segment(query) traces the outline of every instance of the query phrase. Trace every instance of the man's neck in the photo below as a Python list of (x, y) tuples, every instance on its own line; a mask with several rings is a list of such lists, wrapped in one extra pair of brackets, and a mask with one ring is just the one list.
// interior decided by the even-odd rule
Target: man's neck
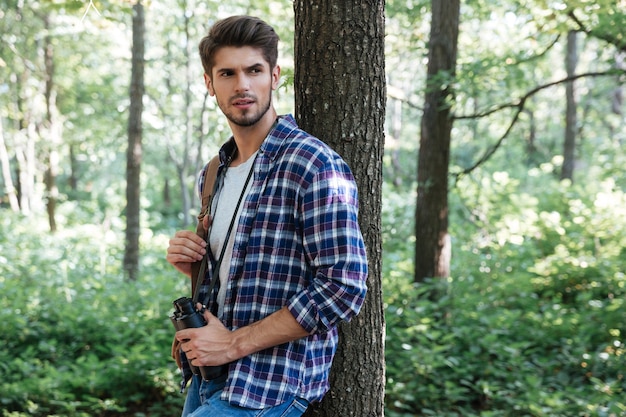
[(270, 108), (264, 117), (254, 125), (245, 127), (236, 125), (230, 123), (231, 130), (237, 147), (237, 153), (234, 159), (231, 163), (231, 166), (236, 166), (246, 161), (256, 152), (257, 152), (270, 131), (276, 119), (277, 114), (274, 108)]

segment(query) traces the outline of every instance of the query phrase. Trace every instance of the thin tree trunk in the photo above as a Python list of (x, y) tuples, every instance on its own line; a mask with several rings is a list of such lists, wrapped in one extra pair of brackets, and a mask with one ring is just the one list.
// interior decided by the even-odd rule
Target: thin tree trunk
[(186, 81), (185, 90), (185, 120), (186, 126), (183, 156), (183, 160), (181, 178), (180, 177), (184, 217), (182, 226), (187, 227), (191, 222), (190, 210), (191, 206), (191, 201), (189, 189), (184, 182), (187, 178), (189, 173), (189, 155), (194, 136), (193, 125), (192, 90), (193, 78), (191, 64), (191, 40), (189, 28), (191, 16), (186, 12), (184, 16), (185, 40), (186, 44), (185, 63), (185, 77)]
[(536, 159), (537, 151), (536, 138), (537, 140), (537, 130), (536, 123), (533, 110), (526, 109), (525, 112), (528, 117), (528, 123), (529, 127), (528, 136), (526, 140), (526, 157), (527, 165), (531, 166)]
[(17, 162), (17, 190), (21, 213), (24, 215), (29, 215), (33, 209), (35, 197), (35, 187), (36, 165), (35, 146), (37, 134), (34, 124), (27, 120), (21, 120), (26, 126), (19, 131), (18, 136), (20, 140), (18, 145), (15, 150), (15, 154)]
[[(168, 150), (169, 158), (174, 165), (180, 186), (180, 200), (182, 204), (183, 223), (181, 227), (185, 228), (195, 219), (191, 216), (192, 200), (192, 194), (188, 185), (190, 172), (197, 172), (198, 161), (198, 156), (192, 158), (192, 146), (195, 138), (194, 121), (199, 116), (194, 116), (192, 105), (193, 95), (192, 88), (196, 81), (193, 75), (191, 57), (196, 45), (191, 41), (190, 25), (193, 15), (190, 11), (194, 8), (186, 1), (180, 3), (181, 13), (184, 19), (183, 23), (185, 46), (184, 62), (185, 74), (185, 87), (184, 98), (185, 102), (184, 115), (185, 128), (184, 132), (182, 154), (179, 148), (173, 144), (168, 144)], [(177, 51), (180, 47), (179, 43), (172, 41), (168, 41), (167, 45), (167, 49), (172, 51), (171, 56), (175, 56), (173, 49)], [(196, 143), (198, 144), (198, 153), (201, 149), (203, 132), (199, 129), (199, 139)], [(167, 89), (173, 92), (175, 88), (167, 81)], [(200, 115), (200, 120), (203, 120), (203, 115)], [(177, 126), (176, 131), (179, 130)]]
[(53, 233), (57, 231), (56, 214), (56, 207), (59, 191), (58, 193), (57, 179), (59, 168), (59, 154), (58, 149), (61, 143), (60, 128), (56, 106), (56, 95), (54, 91), (54, 50), (49, 32), (50, 32), (50, 23), (49, 16), (44, 16), (44, 27), (46, 31), (43, 48), (45, 75), (45, 89), (44, 93), (46, 106), (45, 123), (46, 127), (44, 140), (48, 145), (48, 154), (46, 172), (45, 171), (46, 207), (50, 231)]
[(425, 104), (422, 120), (418, 166), (418, 193), (416, 209), (415, 281), (421, 281), (427, 277), (447, 277), (450, 273), (451, 244), (448, 229), (448, 179), (452, 122), (451, 103), (454, 99), (454, 93), (451, 87), (455, 74), (459, 26), (460, 0), (441, 1), (431, 0), (432, 14), (430, 35)]
[[(623, 115), (624, 94), (623, 87), (622, 83), (620, 83), (618, 78), (618, 83), (614, 89), (611, 100), (611, 109), (613, 114), (619, 115)], [(619, 51), (615, 53), (615, 68), (617, 69), (626, 70), (626, 52)]]
[[(36, 144), (38, 137), (36, 123), (40, 121), (34, 114), (37, 110), (31, 104), (33, 99), (32, 95), (37, 93), (31, 88), (33, 72), (38, 67), (37, 63), (24, 56), (19, 56), (23, 63), (21, 72), (12, 74), (11, 78), (15, 78), (15, 88), (13, 92), (13, 98), (15, 105), (17, 118), (12, 129), (15, 131), (13, 141), (15, 158), (17, 163), (15, 168), (16, 190), (20, 211), (24, 215), (29, 215), (42, 199), (36, 197), (36, 184), (37, 167), (39, 163), (36, 159)], [(20, 20), (24, 18), (22, 7), (18, 7), (16, 11)]]
[(124, 269), (126, 276), (129, 280), (136, 280), (139, 272), (139, 248), (140, 226), (140, 178), (142, 154), (142, 121), (144, 86), (144, 38), (145, 26), (144, 9), (140, 0), (133, 7), (132, 30), (133, 34), (132, 57), (132, 69), (130, 91), (130, 103), (128, 129), (127, 169), (127, 183), (126, 196), (127, 200), (126, 213), (126, 234), (124, 264)]
[(340, 341), (331, 372), (331, 389), (320, 405), (310, 407), (307, 416), (345, 417), (382, 416), (384, 412), (384, 320), (381, 284), (381, 228), (382, 160), (384, 137), (385, 99), (384, 44), (384, 0), (324, 0), (315, 2), (296, 0), (294, 4), (295, 16), (295, 67), (296, 117), (301, 127), (330, 144), (343, 157), (353, 170), (360, 193), (360, 222), (368, 252), (369, 263), (368, 294), (362, 311), (351, 323), (340, 326)]
[(69, 156), (70, 172), (68, 180), (68, 184), (72, 192), (76, 193), (78, 189), (78, 162), (76, 156), (76, 150), (75, 152), (76, 144), (69, 144)]
[[(575, 96), (574, 81), (570, 81), (565, 84), (566, 92), (566, 109), (565, 132), (563, 151), (563, 164), (561, 172), (561, 179), (568, 179), (573, 182), (574, 176), (575, 155), (577, 124), (577, 106)], [(567, 45), (566, 68), (568, 77), (575, 75), (578, 57), (577, 56), (577, 35), (576, 31), (569, 31), (567, 38)]]
[[(619, 77), (617, 77), (616, 84), (613, 91), (611, 95), (611, 109), (612, 113), (619, 116), (623, 115), (624, 93), (623, 85)], [(626, 52), (622, 51), (617, 51), (615, 54), (615, 68), (623, 70), (626, 70)], [(615, 137), (622, 143), (621, 135), (614, 135), (613, 133), (616, 127), (609, 123), (609, 137)]]
[(3, 133), (4, 132), (1, 120), (0, 121), (0, 166), (2, 170), (2, 178), (5, 186), (5, 190), (12, 211), (19, 212), (19, 203), (11, 174), (10, 161)]

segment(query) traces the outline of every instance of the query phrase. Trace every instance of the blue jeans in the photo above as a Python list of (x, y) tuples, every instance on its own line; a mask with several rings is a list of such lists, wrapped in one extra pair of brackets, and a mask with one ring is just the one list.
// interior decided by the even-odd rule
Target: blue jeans
[(294, 397), (289, 398), (282, 404), (272, 407), (268, 407), (260, 410), (244, 408), (232, 405), (227, 402), (220, 399), (221, 393), (225, 385), (226, 376), (210, 381), (204, 381), (198, 376), (194, 375), (191, 384), (188, 389), (188, 392), (181, 417), (295, 417), (300, 417), (306, 410), (308, 406), (308, 402), (302, 398)]

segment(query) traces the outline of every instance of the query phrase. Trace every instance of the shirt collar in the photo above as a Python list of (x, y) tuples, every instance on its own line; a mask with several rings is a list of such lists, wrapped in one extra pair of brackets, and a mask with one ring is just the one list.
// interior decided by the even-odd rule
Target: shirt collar
[[(299, 129), (295, 120), (291, 114), (278, 116), (276, 122), (261, 145), (259, 152), (265, 154), (271, 160), (275, 159), (279, 153), (286, 139), (292, 135), (292, 132)], [(221, 164), (223, 165), (227, 163), (229, 157), (233, 156), (236, 149), (236, 144), (233, 136), (231, 136), (227, 142), (221, 147), (219, 152)]]

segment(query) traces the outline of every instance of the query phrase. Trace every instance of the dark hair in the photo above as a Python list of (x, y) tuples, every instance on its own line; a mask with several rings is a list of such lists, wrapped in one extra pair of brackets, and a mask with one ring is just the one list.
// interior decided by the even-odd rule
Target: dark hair
[(277, 60), (278, 51), (277, 46), (279, 38), (272, 27), (259, 18), (248, 16), (232, 16), (216, 22), (210, 29), (208, 33), (201, 41), (199, 45), (199, 51), (204, 71), (207, 75), (212, 76), (211, 71), (214, 64), (214, 56), (218, 49), (225, 46), (233, 46), (238, 47), (249, 46), (257, 48), (261, 50), (271, 69), (275, 67)]

